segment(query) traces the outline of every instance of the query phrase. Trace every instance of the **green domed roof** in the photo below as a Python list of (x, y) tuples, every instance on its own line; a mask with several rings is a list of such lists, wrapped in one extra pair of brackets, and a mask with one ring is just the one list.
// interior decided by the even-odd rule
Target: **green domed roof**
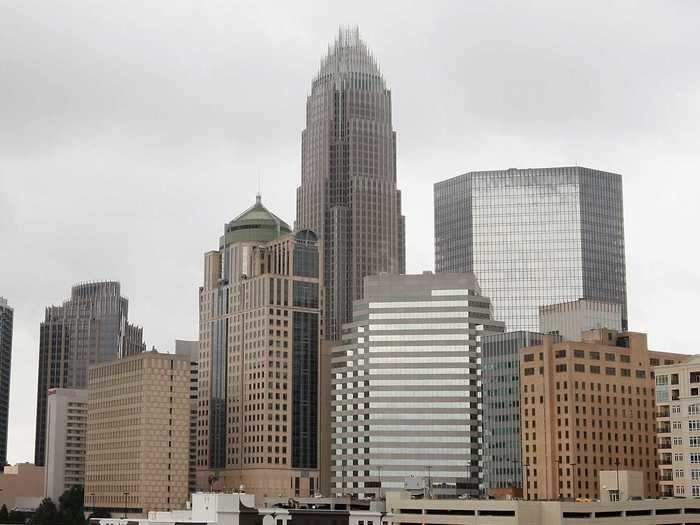
[(239, 215), (230, 222), (225, 225), (225, 233), (220, 239), (220, 248), (236, 242), (247, 241), (269, 241), (292, 231), (289, 225), (265, 208), (261, 202), (261, 196), (258, 194), (254, 205)]

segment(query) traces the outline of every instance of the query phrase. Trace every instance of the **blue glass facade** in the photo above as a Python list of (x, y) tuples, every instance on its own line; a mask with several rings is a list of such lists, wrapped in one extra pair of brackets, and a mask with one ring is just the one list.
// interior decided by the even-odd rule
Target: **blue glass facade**
[(538, 307), (585, 298), (622, 305), (623, 328), (627, 325), (622, 184), (620, 175), (579, 167), (472, 172), (435, 184), (435, 263), (437, 272), (474, 272), (485, 295), (491, 298), (494, 308), (494, 318), (505, 322), (509, 331), (539, 329)]

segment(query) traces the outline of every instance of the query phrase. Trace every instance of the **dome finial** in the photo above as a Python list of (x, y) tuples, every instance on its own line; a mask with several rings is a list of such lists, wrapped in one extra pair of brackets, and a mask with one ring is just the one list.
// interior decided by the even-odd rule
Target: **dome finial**
[(256, 205), (261, 205), (261, 193), (258, 191), (256, 194)]

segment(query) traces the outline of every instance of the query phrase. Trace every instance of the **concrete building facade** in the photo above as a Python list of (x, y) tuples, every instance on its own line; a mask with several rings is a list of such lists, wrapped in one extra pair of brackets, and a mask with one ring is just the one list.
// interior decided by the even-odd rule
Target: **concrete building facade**
[(657, 435), (660, 493), (661, 497), (700, 497), (700, 356), (694, 356), (686, 362), (655, 367)]
[(401, 210), (401, 192), (397, 189), (396, 170), (396, 135), (392, 127), (392, 110), (391, 95), (375, 59), (360, 36), (358, 30), (341, 28), (337, 38), (321, 62), (320, 70), (313, 81), (306, 105), (306, 127), (302, 134), (302, 166), (301, 183), (297, 191), (297, 211), (295, 228), (315, 231), (323, 242), (327, 331), (329, 340), (340, 340), (343, 323), (351, 321), (353, 301), (362, 298), (363, 276), (384, 273), (405, 273), (405, 222)]
[(393, 523), (399, 525), (612, 525), (697, 525), (700, 521), (700, 500), (638, 500), (614, 502), (574, 502), (505, 500), (412, 499), (405, 493), (387, 493), (386, 509), (393, 518)]
[(530, 499), (595, 498), (599, 494), (598, 474), (600, 470), (638, 470), (644, 473), (645, 497), (657, 497), (657, 458), (653, 366), (660, 362), (670, 364), (683, 359), (682, 355), (648, 351), (646, 334), (601, 329), (584, 332), (581, 342), (564, 341), (556, 344), (552, 336), (545, 336), (542, 345), (521, 349), (520, 358), (522, 443), (525, 497)]
[(413, 476), (427, 480), (428, 492), (448, 496), (466, 493), (479, 494), (481, 431), (480, 364), (477, 349), (478, 336), (503, 331), (503, 324), (492, 320), (489, 299), (481, 295), (477, 282), (471, 274), (434, 274), (427, 272), (422, 275), (391, 275), (369, 276), (365, 278), (364, 299), (354, 303), (353, 322), (345, 325), (343, 345), (334, 349), (332, 360), (332, 390), (333, 424), (332, 445), (333, 491), (337, 494), (353, 494), (360, 497), (379, 496), (382, 490), (402, 488), (406, 478)]
[(520, 406), (520, 351), (524, 348), (543, 343), (543, 334), (523, 331), (482, 336), (479, 341), (479, 348), (481, 359), (481, 373), (483, 397), (483, 488), (488, 495), (506, 494), (517, 495), (522, 493), (522, 468)]
[(43, 465), (45, 460), (47, 397), (48, 390), (54, 388), (86, 388), (89, 365), (109, 361), (146, 350), (142, 338), (142, 329), (128, 323), (128, 300), (121, 296), (120, 282), (94, 282), (74, 286), (71, 291), (71, 298), (61, 305), (46, 308), (44, 321), (40, 324), (40, 339), (35, 439), (35, 465)]
[(283, 495), (289, 497), (310, 495), (318, 490), (319, 353), (324, 334), (323, 254), (317, 235), (308, 230), (294, 232), (280, 219), (265, 209), (259, 195), (254, 205), (226, 225), (217, 250), (206, 253), (204, 283), (200, 290), (200, 334), (197, 463), (198, 488), (238, 489), (240, 485), (259, 497)]
[(91, 367), (89, 372), (86, 463), (85, 484), (85, 505), (116, 513), (141, 514), (154, 510), (183, 509), (188, 498), (188, 483), (191, 403), (190, 396), (190, 358), (150, 351)]
[(190, 385), (190, 400), (191, 404), (190, 421), (189, 479), (188, 482), (188, 489), (189, 493), (196, 492), (197, 452), (197, 434), (198, 412), (198, 389), (199, 373), (198, 369), (199, 355), (199, 341), (175, 340), (175, 355), (182, 356), (188, 358), (190, 362), (190, 372), (191, 376)]
[(86, 389), (65, 389), (59, 388), (48, 390), (46, 443), (45, 452), (44, 482), (45, 496), (57, 502), (64, 491), (74, 486), (84, 486), (87, 413), (87, 405), (88, 393)]
[(619, 304), (622, 312), (622, 328), (627, 328), (627, 311), (622, 182), (621, 175), (576, 166), (472, 172), (435, 184), (435, 267), (437, 272), (474, 272), (486, 296), (490, 297), (494, 306), (494, 318), (504, 321), (508, 331), (539, 331), (538, 307), (585, 298)]
[(12, 350), (13, 318), (13, 310), (9, 305), (5, 298), (0, 297), (0, 465), (5, 465), (7, 458), (7, 439), (9, 411), (10, 389)]
[(619, 304), (609, 303), (587, 299), (580, 299), (573, 301), (539, 307), (539, 318), (540, 332), (548, 334), (556, 333), (561, 336), (563, 340), (574, 341), (580, 341), (582, 333), (587, 330), (605, 328), (618, 331), (622, 330), (622, 310)]
[(44, 496), (44, 469), (29, 463), (21, 463), (14, 465), (5, 465), (2, 474), (0, 474), (0, 506), (4, 505), (10, 510), (34, 511), (39, 505)]

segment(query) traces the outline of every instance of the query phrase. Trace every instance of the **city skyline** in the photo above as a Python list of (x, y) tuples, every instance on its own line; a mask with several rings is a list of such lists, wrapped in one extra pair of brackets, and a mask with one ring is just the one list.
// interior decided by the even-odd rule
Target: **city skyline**
[[(260, 183), (265, 202), (291, 224), (294, 214), (294, 186), (298, 183), (303, 108), (300, 105), (320, 55), (340, 23), (355, 19), (394, 88), (394, 126), (401, 139), (396, 155), (407, 223), (407, 270), (408, 273), (432, 268), (432, 183), (475, 169), (569, 165), (574, 162), (624, 174), (630, 329), (649, 332), (653, 349), (682, 351), (690, 349), (691, 336), (663, 329), (692, 318), (680, 305), (689, 304), (700, 283), (698, 271), (689, 267), (681, 228), (675, 226), (697, 222), (688, 176), (695, 171), (692, 137), (698, 136), (693, 96), (684, 94), (697, 92), (697, 74), (684, 67), (696, 51), (688, 23), (698, 10), (688, 5), (673, 12), (646, 6), (640, 19), (628, 21), (621, 7), (612, 8), (605, 16), (627, 21), (621, 31), (609, 27), (595, 15), (573, 8), (573, 14), (546, 7), (538, 15), (552, 21), (575, 16), (576, 26), (544, 24), (541, 34), (529, 35), (521, 17), (539, 18), (537, 14), (514, 9), (512, 14), (455, 6), (428, 16), (419, 9), (387, 32), (371, 15), (339, 10), (314, 20), (304, 7), (290, 29), (280, 30), (282, 17), (250, 25), (262, 37), (255, 60), (239, 59), (235, 52), (246, 40), (226, 40), (220, 32), (204, 37), (204, 23), (195, 23), (187, 42), (216, 51), (203, 59), (212, 67), (182, 66), (172, 58), (184, 53), (184, 64), (198, 64), (178, 40), (180, 24), (190, 21), (187, 9), (175, 8), (174, 17), (167, 24), (146, 16), (140, 22), (123, 13), (52, 14), (50, 7), (30, 18), (30, 8), (0, 8), (19, 57), (39, 70), (11, 62), (6, 88), (23, 111), (11, 112), (0, 131), (4, 139), (0, 156), (7, 168), (0, 175), (0, 295), (6, 296), (15, 309), (9, 461), (31, 460), (32, 451), (22, 440), (33, 433), (39, 325), (45, 305), (60, 303), (66, 288), (87, 279), (118, 279), (131, 300), (133, 317), (145, 327), (145, 342), (171, 350), (174, 338), (196, 338), (196, 302), (193, 291), (202, 273), (200, 257), (226, 217), (246, 206)], [(159, 44), (141, 54), (106, 17), (124, 18), (138, 40), (154, 38)], [(142, 72), (153, 68), (165, 78), (183, 76), (179, 89), (157, 96), (165, 85)], [(43, 22), (54, 19), (59, 32), (72, 32), (78, 40), (62, 44), (56, 36), (44, 39)], [(633, 37), (645, 19), (656, 21), (653, 36), (639, 47)], [(94, 65), (118, 50), (121, 61), (116, 76)], [(499, 86), (504, 79), (525, 74), (527, 89), (505, 91)], [(41, 72), (59, 87), (51, 95), (33, 80)], [(124, 79), (138, 78), (138, 93), (122, 90)], [(27, 256), (39, 245), (52, 264)], [(211, 21), (230, 12), (200, 12), (202, 20)], [(503, 24), (512, 37), (488, 32)], [(91, 96), (82, 97), (82, 85), (96, 85)], [(274, 113), (289, 105), (284, 119), (271, 120)], [(96, 39), (98, 46), (71, 47), (85, 40)], [(656, 66), (660, 79), (640, 76)], [(68, 78), (53, 63), (70, 65)], [(108, 33), (102, 41), (88, 25)], [(30, 51), (24, 42), (46, 42)], [(39, 99), (40, 114), (27, 110)], [(453, 73), (456, 62), (469, 76)], [(663, 191), (658, 190), (657, 174), (663, 174)], [(600, 36), (595, 43), (584, 37), (594, 32)], [(243, 107), (229, 100), (246, 96)], [(23, 81), (31, 81), (32, 89), (23, 89)], [(242, 18), (256, 21), (256, 12)], [(213, 199), (204, 210), (202, 199)], [(202, 79), (218, 86), (202, 86)], [(149, 103), (135, 103), (135, 95)], [(269, 131), (268, 141), (257, 140)], [(191, 94), (200, 87), (204, 96)]]

